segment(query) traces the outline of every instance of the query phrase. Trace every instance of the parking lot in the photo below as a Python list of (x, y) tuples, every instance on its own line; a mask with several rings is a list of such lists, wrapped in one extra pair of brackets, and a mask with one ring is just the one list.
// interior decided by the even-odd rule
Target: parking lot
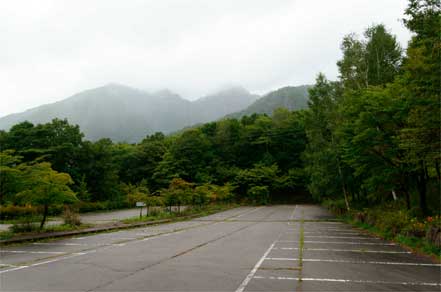
[(237, 291), (437, 291), (441, 289), (440, 278), (441, 266), (427, 258), (412, 253), (395, 244), (369, 235), (337, 220), (321, 207), (309, 205), (283, 205), (266, 207), (241, 207), (194, 220), (71, 238), (1, 248), (0, 291)]

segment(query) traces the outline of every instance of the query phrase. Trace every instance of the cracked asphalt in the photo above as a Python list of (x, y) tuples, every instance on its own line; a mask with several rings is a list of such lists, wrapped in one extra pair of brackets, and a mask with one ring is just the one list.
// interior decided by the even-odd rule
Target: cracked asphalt
[(236, 292), (247, 291), (441, 291), (441, 266), (427, 258), (416, 255), (392, 243), (368, 235), (350, 226), (337, 221), (323, 208), (311, 205), (282, 205), (265, 207), (241, 207), (194, 220), (144, 227), (121, 231), (4, 247), (0, 251), (0, 291), (232, 291)]

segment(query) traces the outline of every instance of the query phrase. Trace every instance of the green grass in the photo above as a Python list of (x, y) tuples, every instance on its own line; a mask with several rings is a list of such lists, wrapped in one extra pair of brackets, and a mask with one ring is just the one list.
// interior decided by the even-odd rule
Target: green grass
[(365, 230), (374, 235), (397, 243), (406, 248), (412, 250), (417, 253), (427, 255), (434, 258), (438, 261), (441, 261), (441, 249), (430, 243), (424, 238), (420, 238), (407, 236), (400, 234), (394, 236), (394, 235), (379, 228), (375, 226), (370, 225), (366, 223), (362, 223), (353, 219), (349, 216), (340, 216), (344, 221), (357, 227), (361, 229)]
[(235, 204), (230, 204), (226, 205), (210, 205), (203, 208), (190, 208), (180, 212), (181, 213), (164, 211), (154, 212), (150, 213), (155, 215), (144, 216), (140, 217), (138, 216), (122, 220), (121, 222), (129, 224), (132, 223), (144, 222), (160, 220), (164, 219), (168, 219), (179, 220), (180, 218), (192, 215), (205, 216), (218, 212), (233, 208), (238, 206)]
[(8, 231), (1, 231), (0, 234), (0, 240), (4, 240), (12, 238), (15, 234), (11, 231), (7, 230)]
[(303, 259), (304, 241), (304, 225), (302, 220), (301, 222), (300, 229), (299, 246), (299, 266), (302, 267), (303, 265)]
[[(23, 223), (24, 218), (16, 218), (18, 219), (14, 219), (0, 220), (0, 224), (18, 224)], [(48, 216), (46, 220), (46, 222), (52, 221), (61, 220), (60, 217), (50, 216)], [(36, 222), (40, 220), (41, 220), (38, 216)]]
[(0, 232), (0, 240), (4, 240), (9, 239), (13, 237), (20, 236), (34, 235), (47, 233), (58, 232), (69, 231), (80, 230), (88, 228), (94, 226), (90, 224), (82, 224), (78, 226), (74, 226), (65, 224), (59, 225), (47, 226), (40, 230), (39, 228), (39, 224), (34, 224), (35, 227), (31, 231), (25, 232), (16, 232), (9, 230)]
[[(151, 212), (152, 216), (142, 216), (142, 218), (136, 217), (125, 219), (120, 222), (128, 224), (142, 222), (155, 221), (163, 219), (171, 219), (174, 221), (185, 220), (185, 217), (190, 215), (205, 216), (215, 213), (233, 208), (239, 206), (236, 204), (221, 204), (217, 205), (209, 205), (203, 208), (190, 208), (186, 210), (179, 213), (175, 212), (159, 211), (161, 212)], [(11, 231), (11, 230), (0, 232), (0, 240), (4, 240), (19, 236), (49, 233), (54, 232), (70, 231), (79, 230), (95, 226), (91, 224), (82, 224), (78, 226), (67, 225), (65, 224), (60, 225), (46, 226), (40, 231), (38, 221), (32, 224), (33, 227), (31, 231), (27, 232), (23, 232), (19, 231), (15, 232)]]

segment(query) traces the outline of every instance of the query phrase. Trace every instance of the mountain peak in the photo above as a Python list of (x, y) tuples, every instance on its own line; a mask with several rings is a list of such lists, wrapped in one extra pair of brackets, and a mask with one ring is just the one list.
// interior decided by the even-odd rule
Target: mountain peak
[(79, 125), (86, 138), (92, 140), (103, 138), (109, 138), (116, 141), (138, 142), (147, 135), (158, 131), (168, 133), (202, 122), (213, 121), (222, 117), (227, 114), (243, 109), (253, 102), (256, 97), (240, 87), (229, 88), (217, 94), (207, 96), (205, 100), (192, 102), (188, 101), (169, 89), (165, 89), (151, 93), (121, 84), (112, 82), (99, 87), (83, 91), (63, 100), (50, 104), (43, 105), (21, 113), (0, 118), (0, 129), (8, 129), (15, 124), (27, 120), (35, 124), (50, 122), (53, 118), (68, 119), (69, 123)]

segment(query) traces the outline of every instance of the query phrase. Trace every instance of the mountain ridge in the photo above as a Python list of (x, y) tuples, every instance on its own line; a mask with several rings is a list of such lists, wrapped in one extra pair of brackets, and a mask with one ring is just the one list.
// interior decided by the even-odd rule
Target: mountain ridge
[[(235, 87), (223, 90), (213, 94), (207, 95), (194, 101), (190, 101), (167, 89), (157, 91), (152, 93), (116, 83), (111, 83), (103, 86), (85, 90), (70, 96), (62, 100), (32, 108), (20, 113), (11, 114), (0, 118), (0, 129), (7, 130), (14, 125), (26, 120), (35, 124), (49, 122), (54, 118), (67, 119), (70, 123), (79, 125), (87, 139), (94, 140), (107, 137), (115, 141), (137, 142), (149, 134), (159, 131), (168, 133), (193, 124), (215, 120), (227, 114), (245, 108), (259, 97), (250, 93), (244, 89), (239, 90)], [(221, 107), (222, 103), (227, 106)]]
[(95, 140), (102, 138), (109, 138), (117, 142), (138, 142), (146, 136), (155, 132), (172, 133), (184, 128), (224, 118), (237, 118), (255, 113), (265, 113), (270, 115), (275, 108), (283, 107), (293, 110), (307, 108), (307, 90), (310, 86), (287, 86), (271, 92), (261, 97), (251, 93), (241, 86), (232, 86), (204, 96), (192, 101), (183, 98), (175, 92), (165, 89), (153, 92), (149, 92), (116, 83), (110, 83), (102, 86), (85, 90), (70, 96), (62, 100), (32, 108), (20, 113), (11, 114), (0, 118), (0, 129), (7, 130), (18, 122), (28, 121), (36, 124), (49, 122), (54, 118), (66, 119), (72, 124), (78, 124), (85, 135), (86, 139)]

